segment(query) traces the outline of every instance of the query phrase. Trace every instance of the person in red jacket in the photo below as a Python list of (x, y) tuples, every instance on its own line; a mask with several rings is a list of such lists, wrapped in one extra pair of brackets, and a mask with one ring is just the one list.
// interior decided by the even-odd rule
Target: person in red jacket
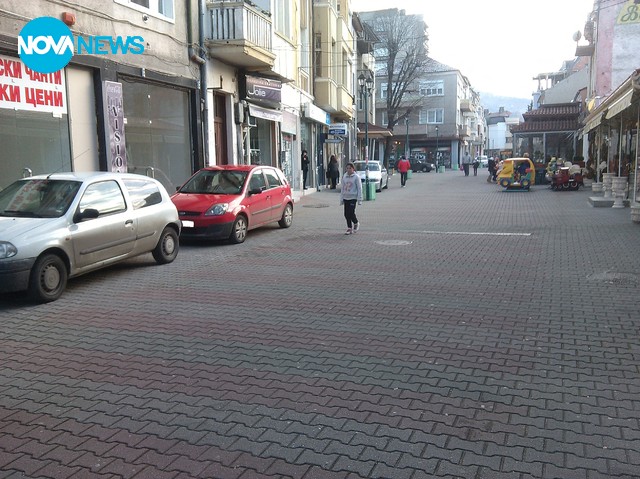
[(401, 186), (404, 187), (406, 186), (407, 175), (409, 170), (411, 167), (409, 160), (403, 155), (396, 165), (397, 170), (400, 172), (401, 178)]

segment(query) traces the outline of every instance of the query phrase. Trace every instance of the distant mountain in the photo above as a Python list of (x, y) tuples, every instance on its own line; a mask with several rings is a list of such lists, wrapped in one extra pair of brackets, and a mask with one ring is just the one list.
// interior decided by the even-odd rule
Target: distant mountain
[(522, 114), (527, 112), (532, 99), (499, 96), (488, 93), (480, 92), (480, 102), (483, 108), (491, 113), (497, 113), (502, 106), (505, 111), (511, 112), (512, 116), (521, 116)]

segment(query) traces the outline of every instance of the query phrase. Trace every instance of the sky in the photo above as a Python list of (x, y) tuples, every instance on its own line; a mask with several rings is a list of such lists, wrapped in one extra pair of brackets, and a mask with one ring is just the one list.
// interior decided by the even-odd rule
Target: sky
[[(394, 0), (351, 0), (351, 7), (354, 12), (380, 10), (388, 8), (404, 9), (407, 14), (422, 14), (428, 26), (429, 42), (429, 56), (439, 62), (460, 70), (469, 80), (474, 90), (495, 95), (529, 99), (539, 86), (533, 79), (537, 74), (559, 71), (564, 61), (575, 59), (576, 43), (573, 39), (574, 32), (582, 30), (589, 14), (593, 8), (593, 0)], [(619, 2), (623, 0), (608, 0)]]

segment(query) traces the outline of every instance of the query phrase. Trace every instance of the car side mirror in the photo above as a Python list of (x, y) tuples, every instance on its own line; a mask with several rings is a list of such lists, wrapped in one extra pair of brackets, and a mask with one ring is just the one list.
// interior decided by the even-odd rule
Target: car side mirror
[(89, 208), (77, 213), (74, 216), (74, 222), (76, 223), (81, 222), (88, 219), (94, 219), (99, 217), (99, 211), (96, 209), (92, 208)]

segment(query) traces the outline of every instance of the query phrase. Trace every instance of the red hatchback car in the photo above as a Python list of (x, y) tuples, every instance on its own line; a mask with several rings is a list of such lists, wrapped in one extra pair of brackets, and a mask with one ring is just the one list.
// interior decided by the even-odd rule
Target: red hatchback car
[(171, 198), (177, 208), (182, 225), (181, 239), (228, 239), (235, 244), (245, 242), (247, 231), (276, 221), (283, 228), (291, 227), (293, 216), (293, 202), (290, 186), (283, 173), (277, 168), (261, 165), (225, 165), (204, 168), (195, 173)]

